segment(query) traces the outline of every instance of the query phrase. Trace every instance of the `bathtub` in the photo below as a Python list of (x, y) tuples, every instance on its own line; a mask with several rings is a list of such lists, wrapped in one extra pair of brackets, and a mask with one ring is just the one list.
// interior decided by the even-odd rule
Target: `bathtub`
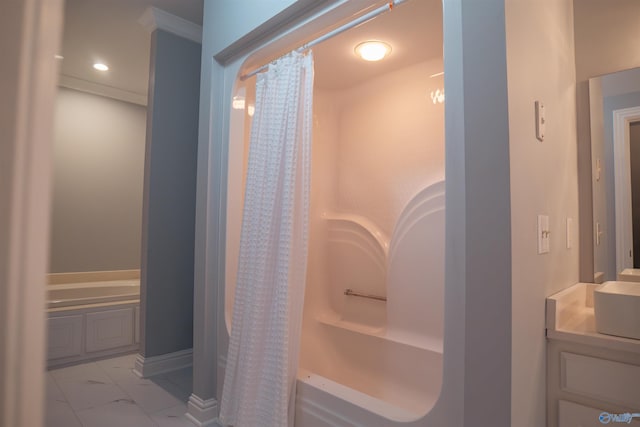
[(136, 279), (130, 280), (121, 280), (94, 282), (78, 283), (54, 285), (49, 286), (47, 292), (47, 307), (50, 309), (54, 308), (71, 307), (81, 305), (97, 304), (135, 300), (139, 302), (140, 294), (140, 282)]
[[(440, 395), (442, 380), (442, 340), (420, 341), (379, 330), (358, 330), (357, 326), (334, 320), (320, 319), (315, 324), (319, 329), (303, 336), (301, 360), (297, 375), (295, 415), (295, 427), (354, 427), (391, 425), (390, 423), (415, 421), (431, 410)], [(227, 360), (223, 354), (218, 361), (218, 375), (223, 378)]]
[(139, 327), (140, 283), (139, 279), (125, 279), (53, 284), (47, 287), (48, 339), (48, 355), (47, 360), (49, 368), (75, 364), (110, 356), (134, 352), (139, 349)]
[[(407, 336), (394, 335), (392, 331), (378, 330), (366, 330), (335, 320), (320, 319), (316, 324), (313, 339), (303, 343), (301, 362), (298, 374), (297, 405), (298, 416), (303, 420), (320, 416), (326, 424), (326, 419), (343, 419), (346, 425), (366, 425), (366, 419), (361, 418), (351, 410), (339, 413), (340, 405), (336, 406), (334, 400), (343, 400), (363, 410), (361, 416), (368, 414), (399, 422), (414, 420), (428, 412), (438, 399), (442, 382), (442, 342), (435, 340), (431, 342), (417, 340)], [(318, 419), (310, 425), (320, 424)], [(309, 425), (300, 421), (300, 425)], [(332, 425), (344, 425), (339, 422)]]

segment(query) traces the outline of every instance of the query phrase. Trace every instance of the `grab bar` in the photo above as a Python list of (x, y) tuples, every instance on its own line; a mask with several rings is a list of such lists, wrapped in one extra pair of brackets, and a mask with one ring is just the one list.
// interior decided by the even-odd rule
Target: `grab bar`
[(344, 295), (351, 296), (360, 297), (377, 300), (382, 301), (387, 301), (387, 297), (383, 296), (373, 295), (369, 294), (365, 294), (356, 292), (351, 289), (347, 289), (344, 291)]

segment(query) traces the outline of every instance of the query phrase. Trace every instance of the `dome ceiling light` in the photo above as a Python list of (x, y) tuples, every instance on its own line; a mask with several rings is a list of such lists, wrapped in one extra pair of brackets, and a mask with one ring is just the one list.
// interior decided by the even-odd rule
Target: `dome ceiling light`
[(390, 54), (392, 49), (390, 45), (384, 42), (380, 41), (366, 41), (357, 45), (354, 50), (357, 55), (361, 58), (366, 61), (378, 61), (383, 59)]

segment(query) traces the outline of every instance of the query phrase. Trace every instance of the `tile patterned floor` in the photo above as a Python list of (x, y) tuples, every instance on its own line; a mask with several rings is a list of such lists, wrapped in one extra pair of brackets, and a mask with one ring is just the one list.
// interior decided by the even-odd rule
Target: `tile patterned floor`
[(186, 406), (192, 387), (192, 369), (188, 368), (147, 379), (138, 378), (132, 371), (136, 354), (125, 356), (58, 369), (47, 372), (46, 415), (45, 427), (194, 427), (185, 416)]

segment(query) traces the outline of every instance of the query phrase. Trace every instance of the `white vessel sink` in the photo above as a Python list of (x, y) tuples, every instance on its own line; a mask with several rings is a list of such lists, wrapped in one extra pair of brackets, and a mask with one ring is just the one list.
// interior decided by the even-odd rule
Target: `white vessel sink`
[(640, 283), (635, 282), (613, 281), (609, 281), (598, 286), (594, 291), (594, 303), (596, 330), (600, 333), (636, 339), (640, 339)]
[(618, 281), (631, 282), (640, 282), (640, 269), (632, 268), (628, 268), (621, 271), (623, 272), (618, 273), (617, 278)]

